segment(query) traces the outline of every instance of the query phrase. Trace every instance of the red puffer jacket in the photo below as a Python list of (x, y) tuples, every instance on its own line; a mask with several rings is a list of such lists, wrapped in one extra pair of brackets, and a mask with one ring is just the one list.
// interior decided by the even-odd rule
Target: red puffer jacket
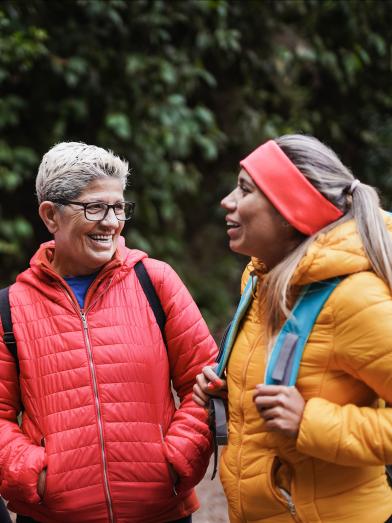
[[(204, 410), (192, 402), (192, 386), (202, 367), (213, 362), (217, 349), (196, 305), (176, 273), (165, 263), (147, 258), (147, 254), (120, 246), (113, 260), (102, 269), (87, 292), (84, 310), (80, 309), (71, 289), (50, 267), (55, 242), (42, 245), (31, 261), (31, 268), (20, 274), (10, 293), (11, 308), (20, 365), (20, 389), (14, 360), (4, 344), (0, 342), (0, 492), (8, 500), (10, 509), (45, 523), (61, 522), (128, 523), (134, 522), (155, 523), (182, 518), (198, 509), (198, 502), (192, 488), (203, 476), (209, 461), (211, 441)], [(165, 329), (168, 355), (155, 318), (133, 269), (135, 263), (142, 259), (158, 293), (167, 318)], [(38, 475), (47, 466), (46, 489), (42, 501), (37, 494)], [(180, 399), (180, 406), (176, 411), (170, 387), (170, 376)], [(169, 462), (181, 478), (175, 489), (170, 474)], [(21, 400), (24, 406), (21, 429), (16, 422)]]

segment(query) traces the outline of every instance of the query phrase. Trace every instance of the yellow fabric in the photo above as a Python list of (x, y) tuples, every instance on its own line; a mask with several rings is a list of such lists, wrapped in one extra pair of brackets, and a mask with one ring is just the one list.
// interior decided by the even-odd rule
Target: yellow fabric
[[(307, 401), (297, 441), (287, 438), (280, 434), (265, 432), (262, 421), (252, 401), (255, 384), (263, 382), (267, 355), (265, 334), (257, 295), (245, 317), (230, 358), (228, 368), (229, 408), (229, 443), (222, 454), (220, 475), (228, 499), (230, 523), (280, 523), (298, 521), (305, 523), (383, 523), (392, 513), (392, 492), (386, 481), (384, 463), (392, 463), (392, 408), (378, 408), (378, 397), (392, 403), (392, 301), (389, 289), (371, 270), (353, 222), (347, 222), (324, 235), (314, 242), (297, 268), (293, 281), (299, 285), (340, 275), (348, 275), (329, 298), (318, 318), (304, 351), (296, 386)], [(295, 506), (295, 515), (290, 515), (286, 499), (279, 487), (289, 491)], [(244, 273), (242, 285), (255, 267), (250, 263)]]

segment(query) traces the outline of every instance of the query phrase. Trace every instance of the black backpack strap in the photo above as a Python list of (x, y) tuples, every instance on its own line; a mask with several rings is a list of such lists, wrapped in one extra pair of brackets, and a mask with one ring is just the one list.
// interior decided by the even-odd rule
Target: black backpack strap
[(386, 465), (386, 469), (387, 479), (389, 485), (392, 489), (392, 465)]
[(163, 309), (159, 298), (153, 284), (145, 267), (141, 260), (135, 264), (134, 268), (139, 281), (141, 285), (153, 312), (162, 335), (162, 337), (166, 347), (166, 343), (165, 334), (164, 330), (166, 321), (166, 316)]
[(228, 441), (227, 419), (226, 412), (226, 401), (217, 397), (211, 397), (208, 404), (209, 426), (212, 434), (214, 459), (212, 477), (211, 475), (211, 480), (213, 480), (216, 474), (218, 466), (218, 445), (227, 445)]
[(16, 360), (17, 358), (17, 354), (15, 337), (14, 337), (9, 298), (9, 286), (0, 290), (0, 315), (4, 332), (3, 336), (3, 340), (9, 350)]
[(17, 370), (18, 376), (20, 371), (19, 366), (19, 362), (18, 358), (16, 341), (14, 336), (13, 329), (11, 313), (9, 297), (9, 291), (10, 287), (7, 287), (0, 290), (0, 315), (4, 333), (3, 336), (3, 340), (9, 351), (15, 359)]

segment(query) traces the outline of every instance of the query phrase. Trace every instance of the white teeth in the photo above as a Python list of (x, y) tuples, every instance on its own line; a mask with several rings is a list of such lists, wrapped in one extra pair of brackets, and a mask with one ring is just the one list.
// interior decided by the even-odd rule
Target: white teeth
[(112, 236), (100, 235), (90, 235), (90, 236), (93, 240), (100, 241), (110, 241), (112, 238)]
[(227, 225), (227, 227), (239, 227), (239, 224), (234, 222), (229, 222), (228, 220)]

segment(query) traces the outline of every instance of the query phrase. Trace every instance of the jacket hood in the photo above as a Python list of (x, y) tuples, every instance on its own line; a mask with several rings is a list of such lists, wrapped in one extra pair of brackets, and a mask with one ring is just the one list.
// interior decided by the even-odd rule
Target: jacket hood
[[(35, 286), (40, 286), (40, 282), (45, 281), (49, 283), (55, 280), (61, 280), (66, 285), (64, 280), (53, 269), (51, 265), (54, 256), (55, 248), (55, 241), (51, 240), (40, 245), (38, 249), (31, 259), (30, 264), (30, 268), (19, 274), (16, 281), (26, 283)], [(118, 241), (118, 247), (112, 259), (101, 269), (100, 273), (106, 276), (115, 272), (118, 278), (125, 277), (138, 261), (148, 257), (145, 252), (135, 249), (130, 249), (125, 246), (125, 239), (121, 236)]]
[[(307, 252), (299, 264), (294, 274), (293, 283), (297, 285), (304, 285), (313, 282), (339, 276), (343, 276), (372, 269), (370, 263), (366, 255), (354, 220), (352, 219), (319, 236), (310, 246)], [(389, 230), (392, 231), (392, 219), (386, 212), (383, 216)]]

